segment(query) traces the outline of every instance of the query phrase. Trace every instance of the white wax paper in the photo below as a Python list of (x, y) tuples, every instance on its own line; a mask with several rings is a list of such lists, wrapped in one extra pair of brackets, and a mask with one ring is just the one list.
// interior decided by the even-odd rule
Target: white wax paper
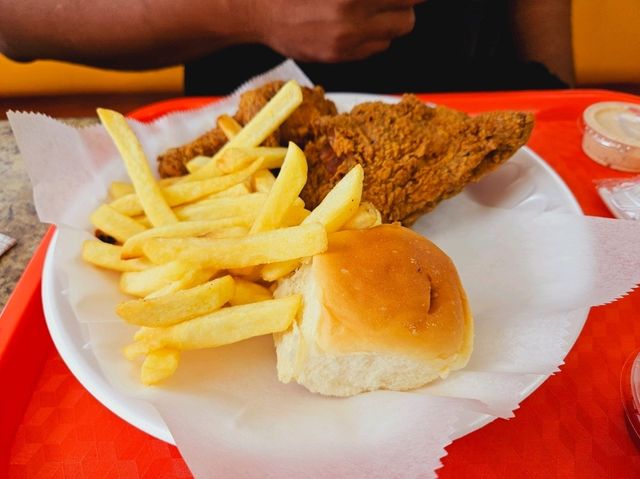
[[(115, 304), (125, 298), (116, 288), (117, 275), (83, 264), (79, 257), (81, 241), (90, 236), (89, 213), (105, 200), (108, 182), (127, 176), (115, 150), (101, 126), (78, 130), (42, 115), (10, 112), (9, 118), (33, 184), (36, 205), (41, 221), (58, 224), (59, 233), (51, 261), (62, 286), (61, 297), (68, 302), (79, 325), (89, 330), (87, 346), (93, 351), (106, 378), (124, 399), (148, 401), (157, 408), (190, 468), (196, 477), (269, 477), (280, 478), (335, 477), (406, 478), (435, 476), (449, 441), (494, 417), (510, 417), (521, 400), (550, 374), (557, 371), (581, 327), (589, 307), (615, 300), (640, 282), (640, 222), (583, 217), (553, 206), (532, 185), (526, 168), (520, 166), (517, 158), (476, 186), (446, 202), (416, 223), (415, 228), (438, 244), (456, 263), (475, 315), (475, 349), (467, 368), (413, 392), (379, 391), (341, 399), (317, 396), (294, 384), (284, 385), (277, 381), (273, 343), (268, 336), (217, 349), (184, 353), (177, 373), (161, 387), (145, 388), (138, 381), (139, 364), (124, 360), (120, 349), (130, 342), (135, 328), (121, 322), (114, 313)], [(220, 113), (234, 111), (237, 94), (223, 101), (199, 110), (169, 115), (151, 124), (130, 121), (152, 163), (166, 148), (187, 142), (210, 128)], [(250, 88), (275, 77), (310, 84), (293, 63), (289, 62), (242, 88)]]

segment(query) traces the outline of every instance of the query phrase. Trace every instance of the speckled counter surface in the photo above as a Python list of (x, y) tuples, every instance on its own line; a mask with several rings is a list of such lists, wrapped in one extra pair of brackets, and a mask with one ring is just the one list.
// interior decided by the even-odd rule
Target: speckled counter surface
[[(31, 185), (8, 122), (0, 120), (0, 232), (17, 240), (17, 244), (0, 258), (0, 310), (3, 308), (26, 266), (49, 226), (39, 222), (34, 206)], [(69, 119), (69, 123), (75, 126), (85, 125), (96, 121), (92, 119)]]

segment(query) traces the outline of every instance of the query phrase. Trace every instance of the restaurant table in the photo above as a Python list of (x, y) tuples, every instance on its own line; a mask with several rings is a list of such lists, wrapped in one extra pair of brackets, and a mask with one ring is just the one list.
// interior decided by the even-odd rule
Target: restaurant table
[[(7, 123), (0, 121), (0, 232), (16, 237), (19, 244), (0, 259), (0, 306), (4, 304), (35, 249), (36, 253), (0, 318), (0, 379), (4, 382), (0, 399), (0, 477), (116, 477), (173, 478), (192, 477), (176, 448), (150, 436), (121, 420), (94, 399), (74, 378), (56, 352), (46, 331), (39, 294), (39, 277), (50, 232), (36, 249), (48, 227), (38, 223), (31, 197), (31, 189)], [(640, 478), (640, 453), (626, 426), (620, 393), (620, 373), (626, 359), (640, 347), (640, 292), (635, 291), (609, 305), (593, 308), (581, 334), (559, 370), (523, 401), (510, 420), (499, 419), (449, 445), (438, 474), (440, 478)], [(536, 124), (529, 146), (555, 169), (576, 197), (586, 215), (612, 217), (594, 190), (594, 179), (632, 176), (608, 169), (589, 160), (580, 149), (580, 116), (585, 107), (596, 101), (617, 100), (640, 103), (640, 97), (604, 90), (574, 90), (570, 91), (444, 94), (422, 95), (422, 99), (473, 113), (497, 109), (529, 110), (536, 114)], [(49, 99), (41, 103), (34, 99), (0, 101), (0, 112), (7, 108), (42, 110), (53, 116), (92, 117), (97, 105), (127, 111), (162, 98), (132, 97)], [(171, 107), (171, 102), (136, 111), (136, 117), (147, 121)], [(89, 118), (70, 118), (71, 125), (83, 125), (96, 120)], [(183, 105), (198, 106), (204, 99), (182, 99)], [(10, 377), (13, 390), (6, 385)]]

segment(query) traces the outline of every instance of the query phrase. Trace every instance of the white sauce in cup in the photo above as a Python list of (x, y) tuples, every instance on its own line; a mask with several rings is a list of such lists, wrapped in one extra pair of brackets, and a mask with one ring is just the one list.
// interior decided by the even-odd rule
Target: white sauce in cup
[(640, 104), (621, 102), (599, 102), (588, 107), (583, 114), (584, 126), (585, 124), (582, 146), (584, 151), (590, 158), (599, 163), (617, 170), (633, 172), (640, 172)]

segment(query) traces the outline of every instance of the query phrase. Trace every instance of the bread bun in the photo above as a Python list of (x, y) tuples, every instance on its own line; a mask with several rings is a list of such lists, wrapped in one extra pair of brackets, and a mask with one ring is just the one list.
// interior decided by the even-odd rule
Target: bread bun
[(435, 245), (415, 232), (398, 225), (382, 225), (371, 229), (342, 231), (330, 235), (328, 252), (314, 257), (310, 263), (302, 265), (292, 276), (281, 281), (275, 293), (276, 297), (302, 293), (304, 305), (296, 321), (289, 330), (276, 336), (278, 377), (284, 382), (296, 381), (314, 392), (335, 396), (346, 396), (378, 389), (405, 390), (416, 388), (465, 366), (472, 350), (473, 334), (473, 321), (466, 297), (453, 262)]

